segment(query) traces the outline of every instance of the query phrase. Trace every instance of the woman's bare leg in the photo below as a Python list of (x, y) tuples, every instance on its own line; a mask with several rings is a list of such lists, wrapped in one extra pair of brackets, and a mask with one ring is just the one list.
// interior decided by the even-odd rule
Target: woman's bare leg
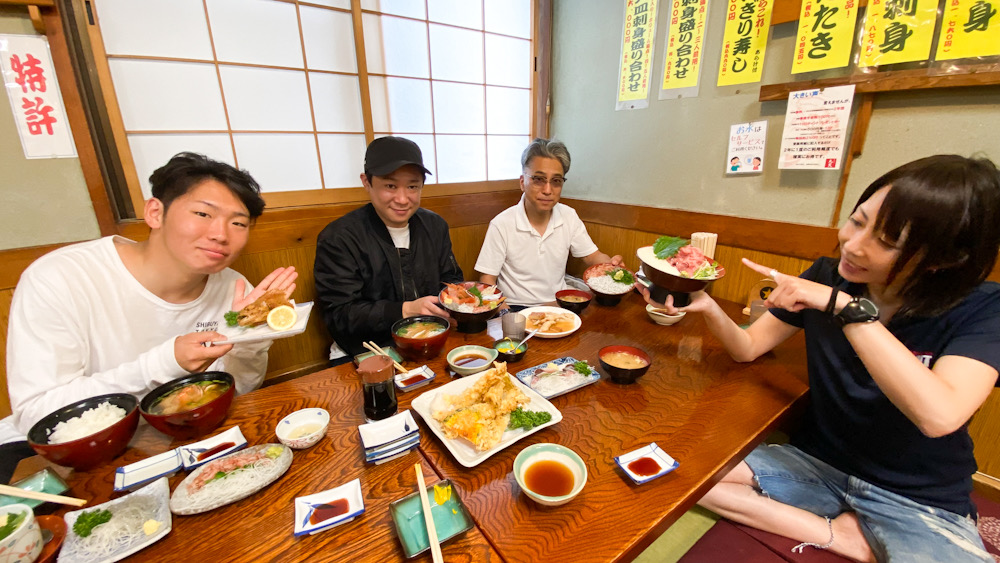
[[(825, 518), (795, 507), (778, 502), (758, 493), (754, 487), (753, 472), (745, 462), (741, 462), (703, 497), (698, 504), (726, 518), (739, 523), (796, 540), (824, 545), (830, 540), (830, 529)], [(875, 561), (871, 549), (863, 535), (856, 515), (851, 512), (846, 512), (832, 519), (834, 542), (829, 551), (857, 561)]]

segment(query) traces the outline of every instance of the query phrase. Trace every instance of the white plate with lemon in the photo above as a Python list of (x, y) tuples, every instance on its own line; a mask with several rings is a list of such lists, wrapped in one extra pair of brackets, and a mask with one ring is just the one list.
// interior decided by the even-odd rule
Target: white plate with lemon
[(313, 304), (312, 301), (300, 304), (294, 304), (294, 308), (287, 306), (279, 306), (269, 312), (268, 317), (268, 323), (251, 328), (238, 326), (228, 326), (225, 320), (220, 321), (218, 332), (226, 337), (226, 341), (219, 341), (215, 344), (227, 344), (253, 342), (284, 338), (296, 335), (305, 331)]

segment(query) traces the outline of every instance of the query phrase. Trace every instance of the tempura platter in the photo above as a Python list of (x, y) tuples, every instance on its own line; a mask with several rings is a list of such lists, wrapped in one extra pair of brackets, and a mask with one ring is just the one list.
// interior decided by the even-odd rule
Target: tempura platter
[(465, 377), (424, 393), (414, 399), (411, 404), (411, 409), (419, 415), (435, 435), (451, 453), (460, 464), (466, 467), (474, 467), (500, 451), (521, 439), (561, 421), (563, 417), (560, 411), (545, 398), (520, 383), (514, 375), (506, 374), (530, 400), (528, 404), (524, 406), (524, 410), (548, 412), (552, 417), (550, 421), (526, 431), (522, 429), (508, 430), (504, 432), (499, 443), (486, 451), (479, 451), (469, 442), (463, 439), (450, 439), (445, 436), (440, 423), (431, 416), (432, 404), (438, 394), (458, 395), (471, 387), (488, 372), (481, 373)]

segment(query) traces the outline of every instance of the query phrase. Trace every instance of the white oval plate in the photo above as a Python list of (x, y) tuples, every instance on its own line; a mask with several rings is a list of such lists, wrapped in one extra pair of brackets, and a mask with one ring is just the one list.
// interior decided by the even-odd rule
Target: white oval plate
[[(264, 488), (282, 476), (290, 467), (293, 455), (291, 449), (281, 444), (268, 443), (256, 446), (210, 461), (189, 474), (175, 489), (170, 499), (170, 511), (179, 515), (199, 514), (245, 498)], [(281, 453), (273, 460), (273, 464), (261, 464), (257, 467), (239, 468), (223, 471), (221, 466), (245, 459), (237, 456), (250, 456), (263, 452), (272, 447), (281, 449)], [(225, 473), (224, 477), (209, 480), (199, 489), (191, 493), (187, 489), (200, 479), (206, 472), (210, 475)], [(261, 473), (261, 478), (244, 483), (237, 482), (234, 478), (240, 471), (252, 471)]]
[(475, 384), (486, 372), (480, 373), (458, 379), (440, 387), (426, 391), (412, 401), (411, 409), (421, 416), (424, 422), (451, 453), (460, 464), (466, 467), (474, 467), (508, 446), (527, 436), (562, 421), (562, 414), (553, 404), (533, 390), (520, 383), (514, 375), (508, 373), (508, 376), (531, 401), (522, 408), (532, 411), (544, 411), (553, 415), (550, 421), (526, 431), (523, 429), (507, 430), (503, 433), (501, 441), (491, 449), (480, 452), (469, 442), (461, 438), (449, 439), (444, 434), (440, 423), (431, 416), (431, 406), (435, 397), (440, 393), (451, 395), (458, 395)]
[[(551, 313), (565, 313), (574, 316), (574, 326), (571, 330), (560, 332), (538, 332), (535, 336), (539, 338), (559, 338), (567, 336), (577, 331), (582, 325), (582, 320), (578, 315), (569, 310), (554, 306), (536, 306), (523, 309), (518, 312), (526, 316), (534, 312)], [(526, 327), (526, 332), (531, 332), (530, 328)]]

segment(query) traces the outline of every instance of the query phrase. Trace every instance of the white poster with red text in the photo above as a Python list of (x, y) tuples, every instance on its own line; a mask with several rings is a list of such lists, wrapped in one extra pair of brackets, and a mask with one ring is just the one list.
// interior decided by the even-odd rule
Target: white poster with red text
[(76, 157), (76, 151), (57, 81), (47, 39), (39, 36), (23, 35), (0, 35), (0, 68), (26, 159)]

